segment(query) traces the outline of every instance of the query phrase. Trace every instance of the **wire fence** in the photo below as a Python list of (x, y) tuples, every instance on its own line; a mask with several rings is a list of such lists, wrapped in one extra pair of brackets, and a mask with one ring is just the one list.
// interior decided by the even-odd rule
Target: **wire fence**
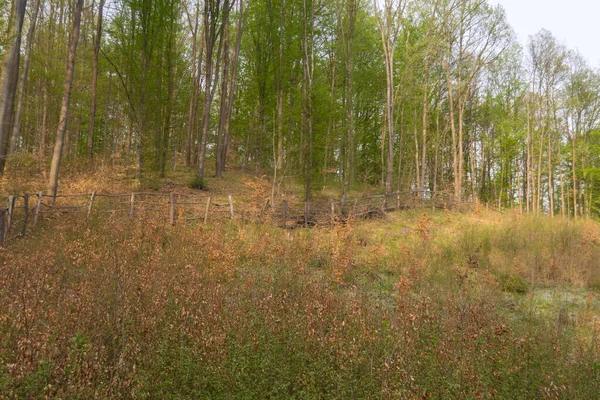
[(40, 192), (36, 194), (10, 195), (5, 201), (6, 207), (0, 208), (0, 244), (16, 237), (23, 237), (35, 230), (41, 219), (47, 216), (58, 216), (74, 214), (88, 219), (93, 216), (100, 217), (107, 214), (133, 218), (161, 218), (173, 225), (182, 222), (198, 221), (206, 224), (214, 221), (225, 220), (254, 221), (270, 223), (285, 229), (332, 225), (350, 220), (378, 216), (396, 210), (422, 208), (450, 208), (452, 204), (452, 197), (446, 193), (435, 193), (427, 191), (410, 191), (335, 201), (318, 200), (309, 202), (304, 202), (288, 199), (277, 201), (266, 199), (262, 205), (236, 199), (233, 195), (223, 196), (207, 194), (184, 194), (180, 193), (136, 192), (120, 194), (108, 194), (95, 192), (80, 194), (65, 194), (54, 197), (47, 196)]

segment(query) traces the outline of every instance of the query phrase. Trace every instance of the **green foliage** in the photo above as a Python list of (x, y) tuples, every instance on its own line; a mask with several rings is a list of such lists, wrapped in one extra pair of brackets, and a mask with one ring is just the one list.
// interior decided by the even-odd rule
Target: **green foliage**
[(188, 186), (189, 187), (193, 189), (206, 190), (207, 186), (203, 178), (196, 175), (189, 181)]
[(500, 286), (503, 291), (511, 293), (525, 294), (525, 293), (529, 292), (529, 285), (524, 278), (517, 274), (501, 274), (499, 277)]

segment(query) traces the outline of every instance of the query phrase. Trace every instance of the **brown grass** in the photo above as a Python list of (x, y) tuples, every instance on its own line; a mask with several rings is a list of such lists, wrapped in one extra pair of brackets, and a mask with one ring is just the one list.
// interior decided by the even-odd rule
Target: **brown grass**
[[(504, 273), (522, 275), (534, 294), (536, 286), (585, 287), (591, 282), (599, 250), (597, 224), (582, 222), (565, 222), (518, 217), (502, 218), (438, 213), (406, 213), (391, 214), (387, 221), (290, 232), (254, 224), (226, 224), (169, 227), (155, 220), (93, 220), (86, 226), (63, 219), (44, 222), (43, 229), (28, 239), (11, 242), (0, 254), (0, 397), (121, 398), (404, 398), (491, 398), (589, 398), (599, 392), (598, 296), (589, 291), (587, 309), (566, 309), (566, 321), (561, 321), (559, 311), (532, 312), (532, 297), (503, 291), (500, 281)], [(564, 270), (555, 271), (546, 261), (568, 262)]]

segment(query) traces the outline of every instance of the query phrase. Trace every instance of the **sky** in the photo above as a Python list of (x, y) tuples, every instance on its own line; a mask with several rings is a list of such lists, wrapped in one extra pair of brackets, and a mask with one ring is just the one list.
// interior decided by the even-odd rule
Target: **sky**
[(506, 11), (508, 21), (517, 34), (519, 42), (525, 45), (530, 35), (534, 35), (542, 29), (546, 29), (552, 32), (556, 39), (570, 49), (577, 49), (587, 60), (590, 66), (596, 68), (600, 67), (600, 32), (598, 19), (600, 15), (600, 0), (490, 0), (491, 4), (501, 4)]

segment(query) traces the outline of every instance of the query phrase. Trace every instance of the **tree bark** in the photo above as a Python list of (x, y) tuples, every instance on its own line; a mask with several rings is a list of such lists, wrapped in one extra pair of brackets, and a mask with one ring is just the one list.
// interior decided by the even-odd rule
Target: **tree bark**
[(21, 38), (24, 17), (27, 0), (17, 0), (15, 4), (14, 13), (14, 25), (11, 31), (13, 43), (11, 49), (5, 53), (2, 71), (0, 78), (1, 90), (2, 97), (0, 99), (0, 175), (3, 174), (10, 143), (10, 136), (13, 132), (14, 112), (15, 98), (17, 87), (19, 73)]
[(37, 18), (40, 6), (40, 0), (35, 0), (32, 12), (32, 15), (29, 29), (27, 37), (27, 41), (21, 77), (19, 81), (19, 85), (17, 95), (17, 102), (15, 114), (15, 119), (11, 142), (11, 151), (16, 151), (21, 133), (21, 128), (23, 105), (23, 100), (29, 69), (29, 63), (33, 46), (33, 41), (37, 22)]
[[(217, 85), (218, 79), (215, 79), (215, 84), (213, 85), (213, 76), (215, 45), (220, 32), (217, 26), (219, 17), (221, 13), (221, 3), (217, 0), (205, 0), (204, 9), (204, 20), (205, 42), (206, 55), (205, 76), (205, 94), (201, 133), (201, 139), (199, 145), (199, 161), (197, 175), (198, 179), (204, 179), (205, 171), (205, 164), (207, 143), (210, 126), (210, 111), (213, 99), (214, 91), (213, 87)], [(220, 54), (220, 44), (218, 52)], [(218, 70), (218, 61), (217, 63), (217, 72)]]
[(89, 161), (93, 158), (94, 133), (97, 98), (97, 87), (99, 68), (99, 56), (103, 25), (103, 11), (105, 0), (100, 0), (98, 8), (98, 13), (97, 28), (94, 40), (92, 73), (92, 77), (91, 100), (87, 144), (87, 157)]
[(216, 177), (222, 178), (224, 170), (223, 150), (225, 133), (224, 133), (227, 116), (229, 95), (228, 97), (229, 83), (230, 53), (229, 55), (230, 35), (229, 12), (229, 0), (225, 0), (222, 23), (222, 31), (224, 47), (223, 50), (223, 68), (221, 85), (219, 118), (217, 136), (217, 142), (215, 158), (216, 165), (215, 166)]
[(75, 64), (76, 52), (79, 38), (83, 0), (77, 0), (71, 33), (70, 46), (68, 56), (66, 77), (60, 116), (50, 174), (49, 181), (49, 194), (55, 199), (57, 192), (59, 171), (68, 119), (70, 100), (73, 78), (75, 70)]

